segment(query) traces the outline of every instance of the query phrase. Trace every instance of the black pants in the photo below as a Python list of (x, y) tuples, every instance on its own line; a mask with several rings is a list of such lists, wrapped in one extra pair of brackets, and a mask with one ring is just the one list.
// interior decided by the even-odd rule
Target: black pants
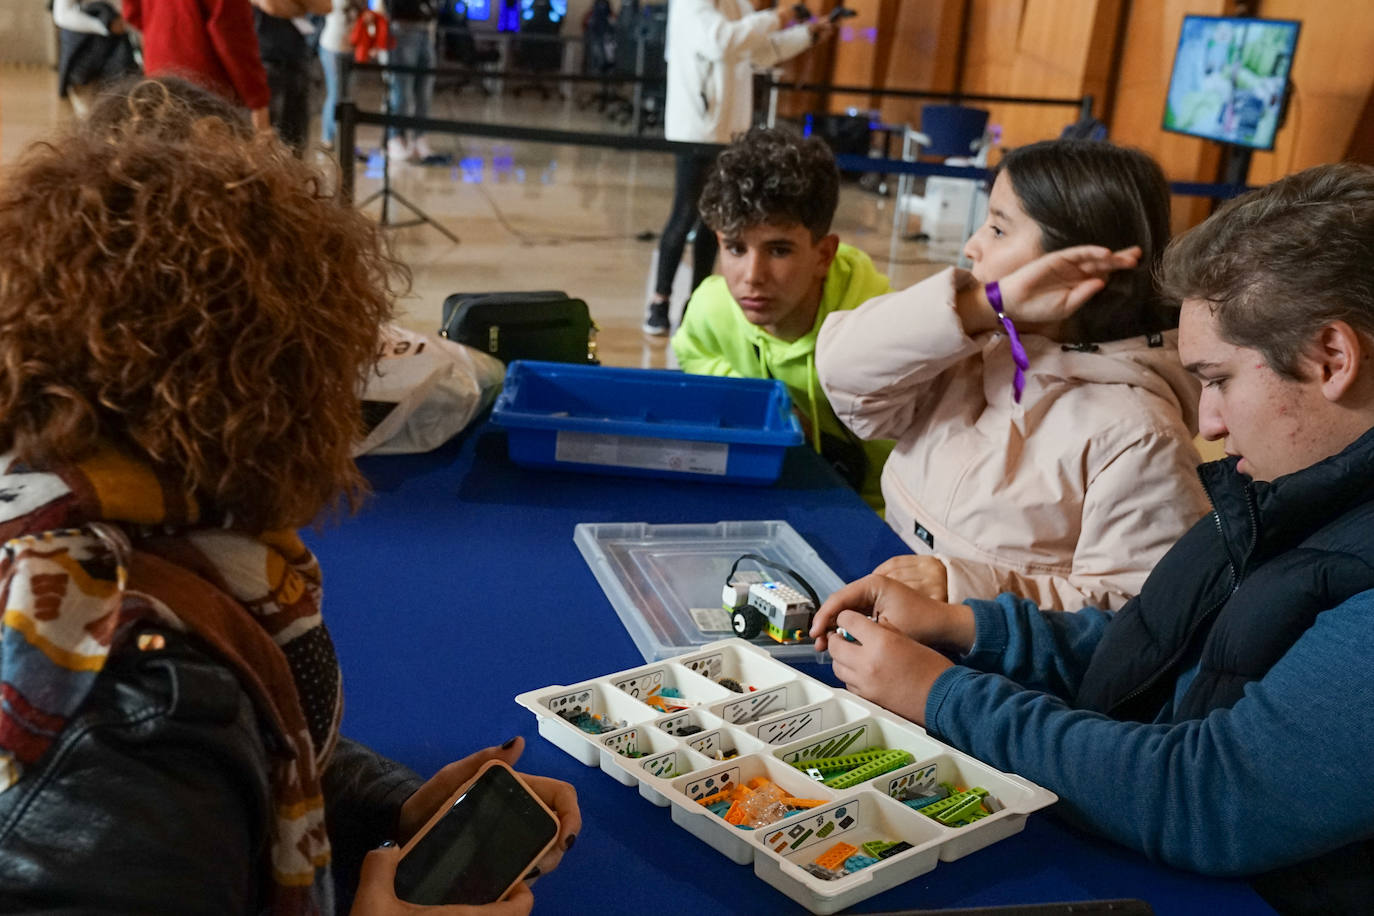
[(269, 118), (280, 139), (300, 157), (303, 153), (309, 133), (310, 108), (308, 71), (304, 62), (286, 62), (274, 60), (263, 60), (271, 95), (269, 106)]
[(676, 157), (675, 186), (672, 211), (661, 234), (655, 291), (660, 296), (671, 297), (674, 276), (682, 257), (687, 234), (695, 226), (697, 230), (693, 248), (693, 265), (692, 286), (693, 292), (713, 270), (718, 247), (715, 234), (701, 222), (698, 204), (705, 183), (715, 159), (714, 154), (693, 154), (680, 154)]

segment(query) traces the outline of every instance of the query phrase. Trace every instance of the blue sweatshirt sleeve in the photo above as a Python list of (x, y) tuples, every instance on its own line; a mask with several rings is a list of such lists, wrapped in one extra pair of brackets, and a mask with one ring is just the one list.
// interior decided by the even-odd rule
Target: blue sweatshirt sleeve
[(1205, 718), (1172, 725), (1119, 722), (1095, 713), (1072, 709), (1054, 695), (1023, 689), (1004, 677), (955, 666), (937, 679), (926, 707), (927, 728), (945, 741), (1000, 769), (1015, 772), (1058, 793), (1072, 816), (1114, 840), (1170, 864), (1220, 876), (1252, 874), (1306, 859), (1374, 834), (1374, 780), (1368, 778), (1368, 762), (1374, 755), (1374, 680), (1368, 676), (1368, 660), (1374, 652), (1374, 591), (1367, 591), (1323, 613), (1263, 679), (1250, 684), (1234, 708), (1214, 711)]
[(1091, 607), (1073, 613), (1041, 612), (1033, 602), (1006, 592), (994, 600), (967, 600), (975, 615), (975, 644), (962, 662), (965, 666), (981, 671), (1002, 674), (1024, 687), (1049, 693), (1068, 699), (1076, 694), (1078, 686), (1112, 613)]

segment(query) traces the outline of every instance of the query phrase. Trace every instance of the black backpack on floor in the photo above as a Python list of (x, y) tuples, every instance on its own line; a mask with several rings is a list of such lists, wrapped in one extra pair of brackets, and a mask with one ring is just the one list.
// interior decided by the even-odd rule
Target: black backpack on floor
[(507, 363), (520, 358), (597, 365), (595, 336), (597, 330), (584, 300), (571, 298), (563, 291), (546, 290), (521, 292), (457, 293), (445, 298), (439, 332), (441, 336), (490, 354)]

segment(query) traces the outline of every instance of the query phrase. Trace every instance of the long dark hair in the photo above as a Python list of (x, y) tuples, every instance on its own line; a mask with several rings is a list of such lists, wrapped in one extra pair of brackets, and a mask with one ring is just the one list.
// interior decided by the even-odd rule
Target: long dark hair
[(1168, 184), (1158, 164), (1144, 152), (1103, 142), (1079, 140), (1055, 140), (1031, 144), (1008, 152), (997, 168), (1007, 176), (1023, 210), (1040, 226), (1044, 252), (1085, 244), (1101, 245), (1115, 250), (1139, 244), (1143, 252), (1137, 269), (1114, 272), (1106, 287), (1067, 321), (1063, 337), (1072, 342), (1095, 343), (1155, 333), (1178, 326), (1178, 305), (1162, 297), (1154, 277), (1170, 236), (1170, 201)]

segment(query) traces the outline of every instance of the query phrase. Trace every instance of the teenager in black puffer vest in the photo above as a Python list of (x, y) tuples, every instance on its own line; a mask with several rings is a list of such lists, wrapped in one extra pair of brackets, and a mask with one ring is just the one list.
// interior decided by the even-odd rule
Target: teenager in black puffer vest
[[(837, 675), (859, 694), (924, 725), (931, 733), (1003, 770), (1014, 771), (1059, 793), (1061, 812), (1110, 838), (1171, 864), (1212, 874), (1245, 876), (1282, 913), (1374, 912), (1374, 783), (1366, 772), (1374, 750), (1374, 684), (1368, 674), (1374, 650), (1374, 266), (1374, 167), (1345, 164), (1312, 168), (1233, 202), (1172, 245), (1164, 260), (1165, 286), (1182, 302), (1179, 355), (1204, 385), (1199, 408), (1201, 434), (1224, 442), (1229, 458), (1200, 469), (1214, 512), (1185, 534), (1152, 572), (1139, 596), (1115, 614), (1088, 607), (1074, 613), (1044, 612), (1014, 594), (955, 606), (931, 601), (893, 580), (873, 575), (834, 594), (817, 613), (812, 632), (833, 655)], [(1061, 303), (1022, 292), (1014, 310), (1029, 320), (1052, 320)], [(859, 642), (827, 639), (837, 625)]]

